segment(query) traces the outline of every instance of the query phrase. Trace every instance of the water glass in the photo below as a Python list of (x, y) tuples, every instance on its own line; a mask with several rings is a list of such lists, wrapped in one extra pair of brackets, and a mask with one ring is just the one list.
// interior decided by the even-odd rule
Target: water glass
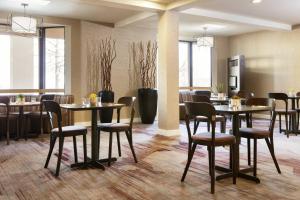
[(89, 98), (82, 98), (82, 105), (87, 106), (90, 104)]

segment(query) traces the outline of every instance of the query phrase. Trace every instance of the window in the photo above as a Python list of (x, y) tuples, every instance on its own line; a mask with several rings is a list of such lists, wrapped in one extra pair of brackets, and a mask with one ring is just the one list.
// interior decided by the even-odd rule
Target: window
[(189, 60), (189, 43), (185, 42), (180, 42), (179, 45), (179, 86), (182, 87), (187, 87), (190, 85), (190, 81), (189, 76), (190, 72), (189, 65), (190, 65)]
[(37, 89), (39, 80), (38, 75), (39, 66), (38, 65), (38, 39), (35, 37), (25, 37), (10, 35), (0, 35), (0, 72), (0, 89)]
[(45, 88), (48, 89), (63, 89), (64, 87), (64, 28), (49, 28), (45, 29), (45, 37), (46, 35), (45, 42)]
[(198, 47), (196, 43), (194, 42), (180, 41), (179, 44), (179, 87), (211, 87), (212, 82), (211, 77), (211, 47)]
[(65, 54), (64, 41), (64, 27), (60, 27), (56, 28), (42, 28), (40, 37), (25, 37), (13, 35), (0, 35), (0, 89), (64, 89), (64, 58)]

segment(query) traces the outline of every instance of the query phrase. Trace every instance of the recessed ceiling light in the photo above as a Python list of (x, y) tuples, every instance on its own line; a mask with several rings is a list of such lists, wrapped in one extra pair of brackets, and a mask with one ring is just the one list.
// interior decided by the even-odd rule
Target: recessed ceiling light
[(207, 28), (209, 30), (217, 30), (225, 28), (225, 26), (224, 25), (216, 24), (204, 24), (199, 27), (203, 28)]
[(262, 0), (252, 0), (253, 5), (254, 4), (258, 4), (262, 2)]
[(40, 5), (44, 6), (49, 4), (51, 1), (49, 0), (11, 0), (9, 1), (20, 3), (22, 3), (31, 4), (29, 5), (33, 4)]

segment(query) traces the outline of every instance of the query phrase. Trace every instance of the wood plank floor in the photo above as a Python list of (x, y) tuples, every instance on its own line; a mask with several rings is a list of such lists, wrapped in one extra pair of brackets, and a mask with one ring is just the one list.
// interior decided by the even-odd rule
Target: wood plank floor
[[(123, 156), (104, 171), (98, 169), (72, 170), (69, 166), (73, 162), (73, 152), (72, 139), (66, 139), (60, 177), (56, 179), (53, 175), (56, 165), (57, 157), (51, 157), (49, 169), (43, 168), (49, 146), (48, 135), (26, 141), (22, 140), (12, 141), (10, 146), (6, 146), (5, 141), (0, 141), (0, 199), (87, 199), (160, 199), (164, 200), (183, 199), (300, 199), (300, 136), (292, 136), (288, 139), (283, 135), (279, 133), (276, 127), (275, 152), (283, 174), (278, 174), (264, 141), (260, 141), (258, 145), (258, 175), (261, 180), (260, 185), (241, 179), (237, 179), (237, 185), (233, 185), (231, 179), (216, 182), (216, 195), (210, 195), (210, 179), (208, 173), (208, 161), (206, 148), (199, 147), (196, 152), (185, 182), (181, 184), (180, 180), (187, 158), (187, 140), (185, 126), (181, 124), (181, 135), (168, 137), (157, 134), (157, 125), (147, 125), (135, 124), (133, 140), (139, 163), (135, 164), (131, 155), (125, 135), (121, 136)], [(228, 148), (219, 147), (216, 153), (216, 163), (224, 166), (228, 165)], [(101, 134), (101, 158), (106, 157), (108, 140), (107, 134)], [(246, 166), (246, 151), (245, 141), (241, 143), (241, 165)], [(82, 140), (78, 136), (78, 145), (79, 159), (82, 159)], [(267, 122), (255, 122), (254, 126), (267, 126)], [(113, 155), (117, 156), (117, 150), (116, 141), (114, 141)], [(90, 151), (90, 138), (89, 136), (88, 147)], [(205, 130), (205, 125), (200, 128)]]

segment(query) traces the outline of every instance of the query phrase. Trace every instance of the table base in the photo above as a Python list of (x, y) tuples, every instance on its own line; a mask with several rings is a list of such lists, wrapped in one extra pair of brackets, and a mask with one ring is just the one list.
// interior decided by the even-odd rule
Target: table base
[[(253, 181), (257, 183), (260, 183), (260, 179), (256, 177), (246, 174), (244, 173), (252, 172), (254, 168), (250, 167), (248, 168), (247, 168), (239, 170), (238, 175), (236, 175), (240, 178), (243, 178), (247, 180)], [(216, 177), (217, 182), (218, 181), (227, 178), (232, 178), (233, 176), (232, 169), (224, 168), (226, 167), (216, 166), (215, 169), (219, 171), (225, 172), (225, 174), (220, 175)]]
[[(102, 159), (94, 161), (88, 158), (88, 160), (85, 164), (85, 162), (80, 162), (72, 164), (71, 163), (71, 168), (88, 168), (86, 167), (96, 168), (100, 169), (105, 170), (105, 165), (104, 167), (103, 163), (107, 163), (108, 162), (108, 158), (104, 159)], [(113, 157), (112, 159), (111, 157), (111, 162), (113, 162), (117, 161), (117, 158)]]

